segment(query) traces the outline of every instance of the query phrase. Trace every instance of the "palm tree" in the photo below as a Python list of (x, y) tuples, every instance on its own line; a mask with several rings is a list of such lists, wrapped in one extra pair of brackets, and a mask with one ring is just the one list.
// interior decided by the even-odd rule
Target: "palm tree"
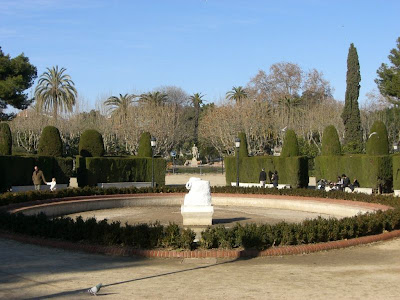
[(237, 103), (239, 103), (248, 96), (247, 93), (247, 92), (242, 86), (238, 86), (238, 87), (233, 86), (232, 90), (227, 92), (226, 95), (227, 99), (233, 101), (233, 100)]
[(131, 94), (124, 94), (126, 95), (119, 94), (119, 97), (113, 96), (109, 97), (104, 103), (106, 106), (110, 106), (113, 114), (120, 116), (121, 120), (124, 121), (127, 119), (128, 111), (129, 108), (134, 101), (134, 98), (138, 96)]
[(70, 76), (63, 73), (67, 70), (64, 68), (58, 69), (58, 66), (46, 69), (48, 70), (42, 74), (39, 79), (38, 84), (35, 89), (35, 97), (38, 105), (41, 109), (48, 110), (52, 110), (55, 121), (56, 120), (59, 112), (71, 112), (76, 102), (77, 92), (74, 86), (74, 82), (72, 81)]
[(150, 92), (140, 95), (140, 97), (139, 101), (143, 103), (146, 103), (152, 105), (159, 106), (165, 104), (165, 103), (167, 100), (167, 94), (162, 93), (158, 91), (154, 92)]
[(195, 110), (195, 114), (194, 123), (195, 121), (194, 128), (194, 139), (197, 144), (198, 141), (198, 126), (200, 114), (201, 104), (203, 104), (203, 100), (201, 99), (205, 96), (200, 94), (202, 93), (196, 93), (189, 97)]

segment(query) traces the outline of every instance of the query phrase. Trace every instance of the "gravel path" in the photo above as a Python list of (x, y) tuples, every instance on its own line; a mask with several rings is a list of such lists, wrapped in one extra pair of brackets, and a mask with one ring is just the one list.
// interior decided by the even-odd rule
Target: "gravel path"
[(85, 290), (101, 281), (104, 286), (99, 293), (100, 299), (362, 299), (399, 299), (400, 291), (400, 239), (358, 247), (304, 255), (261, 258), (234, 261), (210, 259), (169, 260), (103, 256), (34, 246), (0, 238), (0, 299), (88, 299), (92, 298)]

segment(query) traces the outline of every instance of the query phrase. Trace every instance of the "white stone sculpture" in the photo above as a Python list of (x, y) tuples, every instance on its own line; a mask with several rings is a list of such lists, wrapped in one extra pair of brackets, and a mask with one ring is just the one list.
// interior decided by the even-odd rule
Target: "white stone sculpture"
[(181, 213), (183, 217), (183, 225), (212, 225), (212, 217), (214, 210), (213, 206), (211, 204), (211, 200), (210, 185), (209, 181), (202, 180), (198, 178), (192, 176), (186, 184), (186, 188), (190, 191), (185, 196), (184, 203), (181, 207)]

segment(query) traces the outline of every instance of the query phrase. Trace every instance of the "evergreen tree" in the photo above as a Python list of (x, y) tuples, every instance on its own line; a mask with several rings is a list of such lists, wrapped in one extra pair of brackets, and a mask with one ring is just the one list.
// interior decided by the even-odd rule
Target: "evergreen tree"
[(58, 157), (62, 156), (63, 152), (63, 144), (61, 139), (59, 130), (56, 127), (52, 126), (46, 126), (42, 131), (39, 141), (38, 150), (38, 155), (45, 156), (53, 156)]
[(32, 86), (37, 75), (37, 68), (30, 63), (28, 58), (22, 54), (14, 58), (4, 54), (0, 46), (0, 118), (5, 120), (10, 119), (16, 115), (12, 113), (10, 114), (3, 113), (3, 109), (6, 109), (9, 105), (18, 109), (25, 109), (32, 103), (33, 99), (29, 99), (28, 94), (24, 92)]
[(385, 96), (388, 101), (396, 106), (400, 106), (400, 36), (397, 40), (397, 49), (395, 48), (390, 51), (391, 54), (388, 57), (392, 65), (393, 66), (389, 66), (383, 63), (377, 71), (378, 77), (375, 81), (377, 83), (380, 93)]
[(152, 157), (151, 140), (151, 136), (149, 132), (143, 132), (141, 136), (139, 141), (138, 154), (137, 156), (142, 157)]
[(105, 152), (104, 148), (104, 144), (102, 136), (98, 131), (93, 129), (89, 129), (89, 130), (84, 131), (80, 137), (79, 144), (79, 155), (86, 157), (101, 157), (103, 156)]
[(248, 157), (248, 153), (247, 140), (246, 134), (243, 132), (239, 132), (238, 135), (238, 137), (240, 140), (239, 156), (240, 158), (244, 157)]
[(11, 155), (12, 153), (12, 136), (10, 128), (8, 124), (3, 122), (1, 123), (0, 124), (0, 155)]
[(341, 153), (341, 146), (336, 128), (332, 125), (325, 127), (323, 134), (322, 143), (322, 155), (325, 156), (336, 155), (340, 155)]
[(362, 143), (362, 133), (360, 113), (358, 102), (361, 78), (359, 61), (357, 51), (353, 44), (351, 44), (349, 49), (347, 61), (346, 89), (345, 100), (345, 104), (342, 115), (345, 129), (344, 138), (344, 151), (351, 153), (361, 153), (363, 148)]
[(370, 134), (366, 146), (366, 153), (369, 155), (388, 155), (389, 153), (389, 146), (387, 130), (385, 125), (382, 121), (376, 120), (378, 121), (375, 121), (371, 128)]
[(299, 149), (297, 137), (296, 133), (292, 130), (290, 129), (286, 131), (285, 137), (280, 157), (290, 157), (299, 156)]

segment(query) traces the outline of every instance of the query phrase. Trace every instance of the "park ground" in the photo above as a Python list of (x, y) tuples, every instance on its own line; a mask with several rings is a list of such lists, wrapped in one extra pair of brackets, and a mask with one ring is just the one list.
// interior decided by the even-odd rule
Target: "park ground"
[(104, 286), (99, 293), (100, 299), (399, 299), (400, 291), (400, 239), (350, 248), (303, 255), (232, 260), (202, 259), (149, 259), (134, 257), (116, 257), (35, 246), (5, 239), (0, 239), (0, 299), (91, 299), (86, 289), (101, 282)]
[[(91, 299), (87, 289), (101, 282), (103, 286), (99, 294), (100, 299), (400, 299), (400, 238), (393, 240), (349, 248), (302, 255), (231, 260), (210, 258), (206, 259), (148, 259), (137, 257), (117, 257), (36, 246), (0, 238), (0, 299)], [(166, 177), (166, 184), (185, 184), (191, 175), (171, 175)], [(202, 179), (211, 181), (211, 185), (225, 185), (223, 176), (211, 174), (201, 176)]]

